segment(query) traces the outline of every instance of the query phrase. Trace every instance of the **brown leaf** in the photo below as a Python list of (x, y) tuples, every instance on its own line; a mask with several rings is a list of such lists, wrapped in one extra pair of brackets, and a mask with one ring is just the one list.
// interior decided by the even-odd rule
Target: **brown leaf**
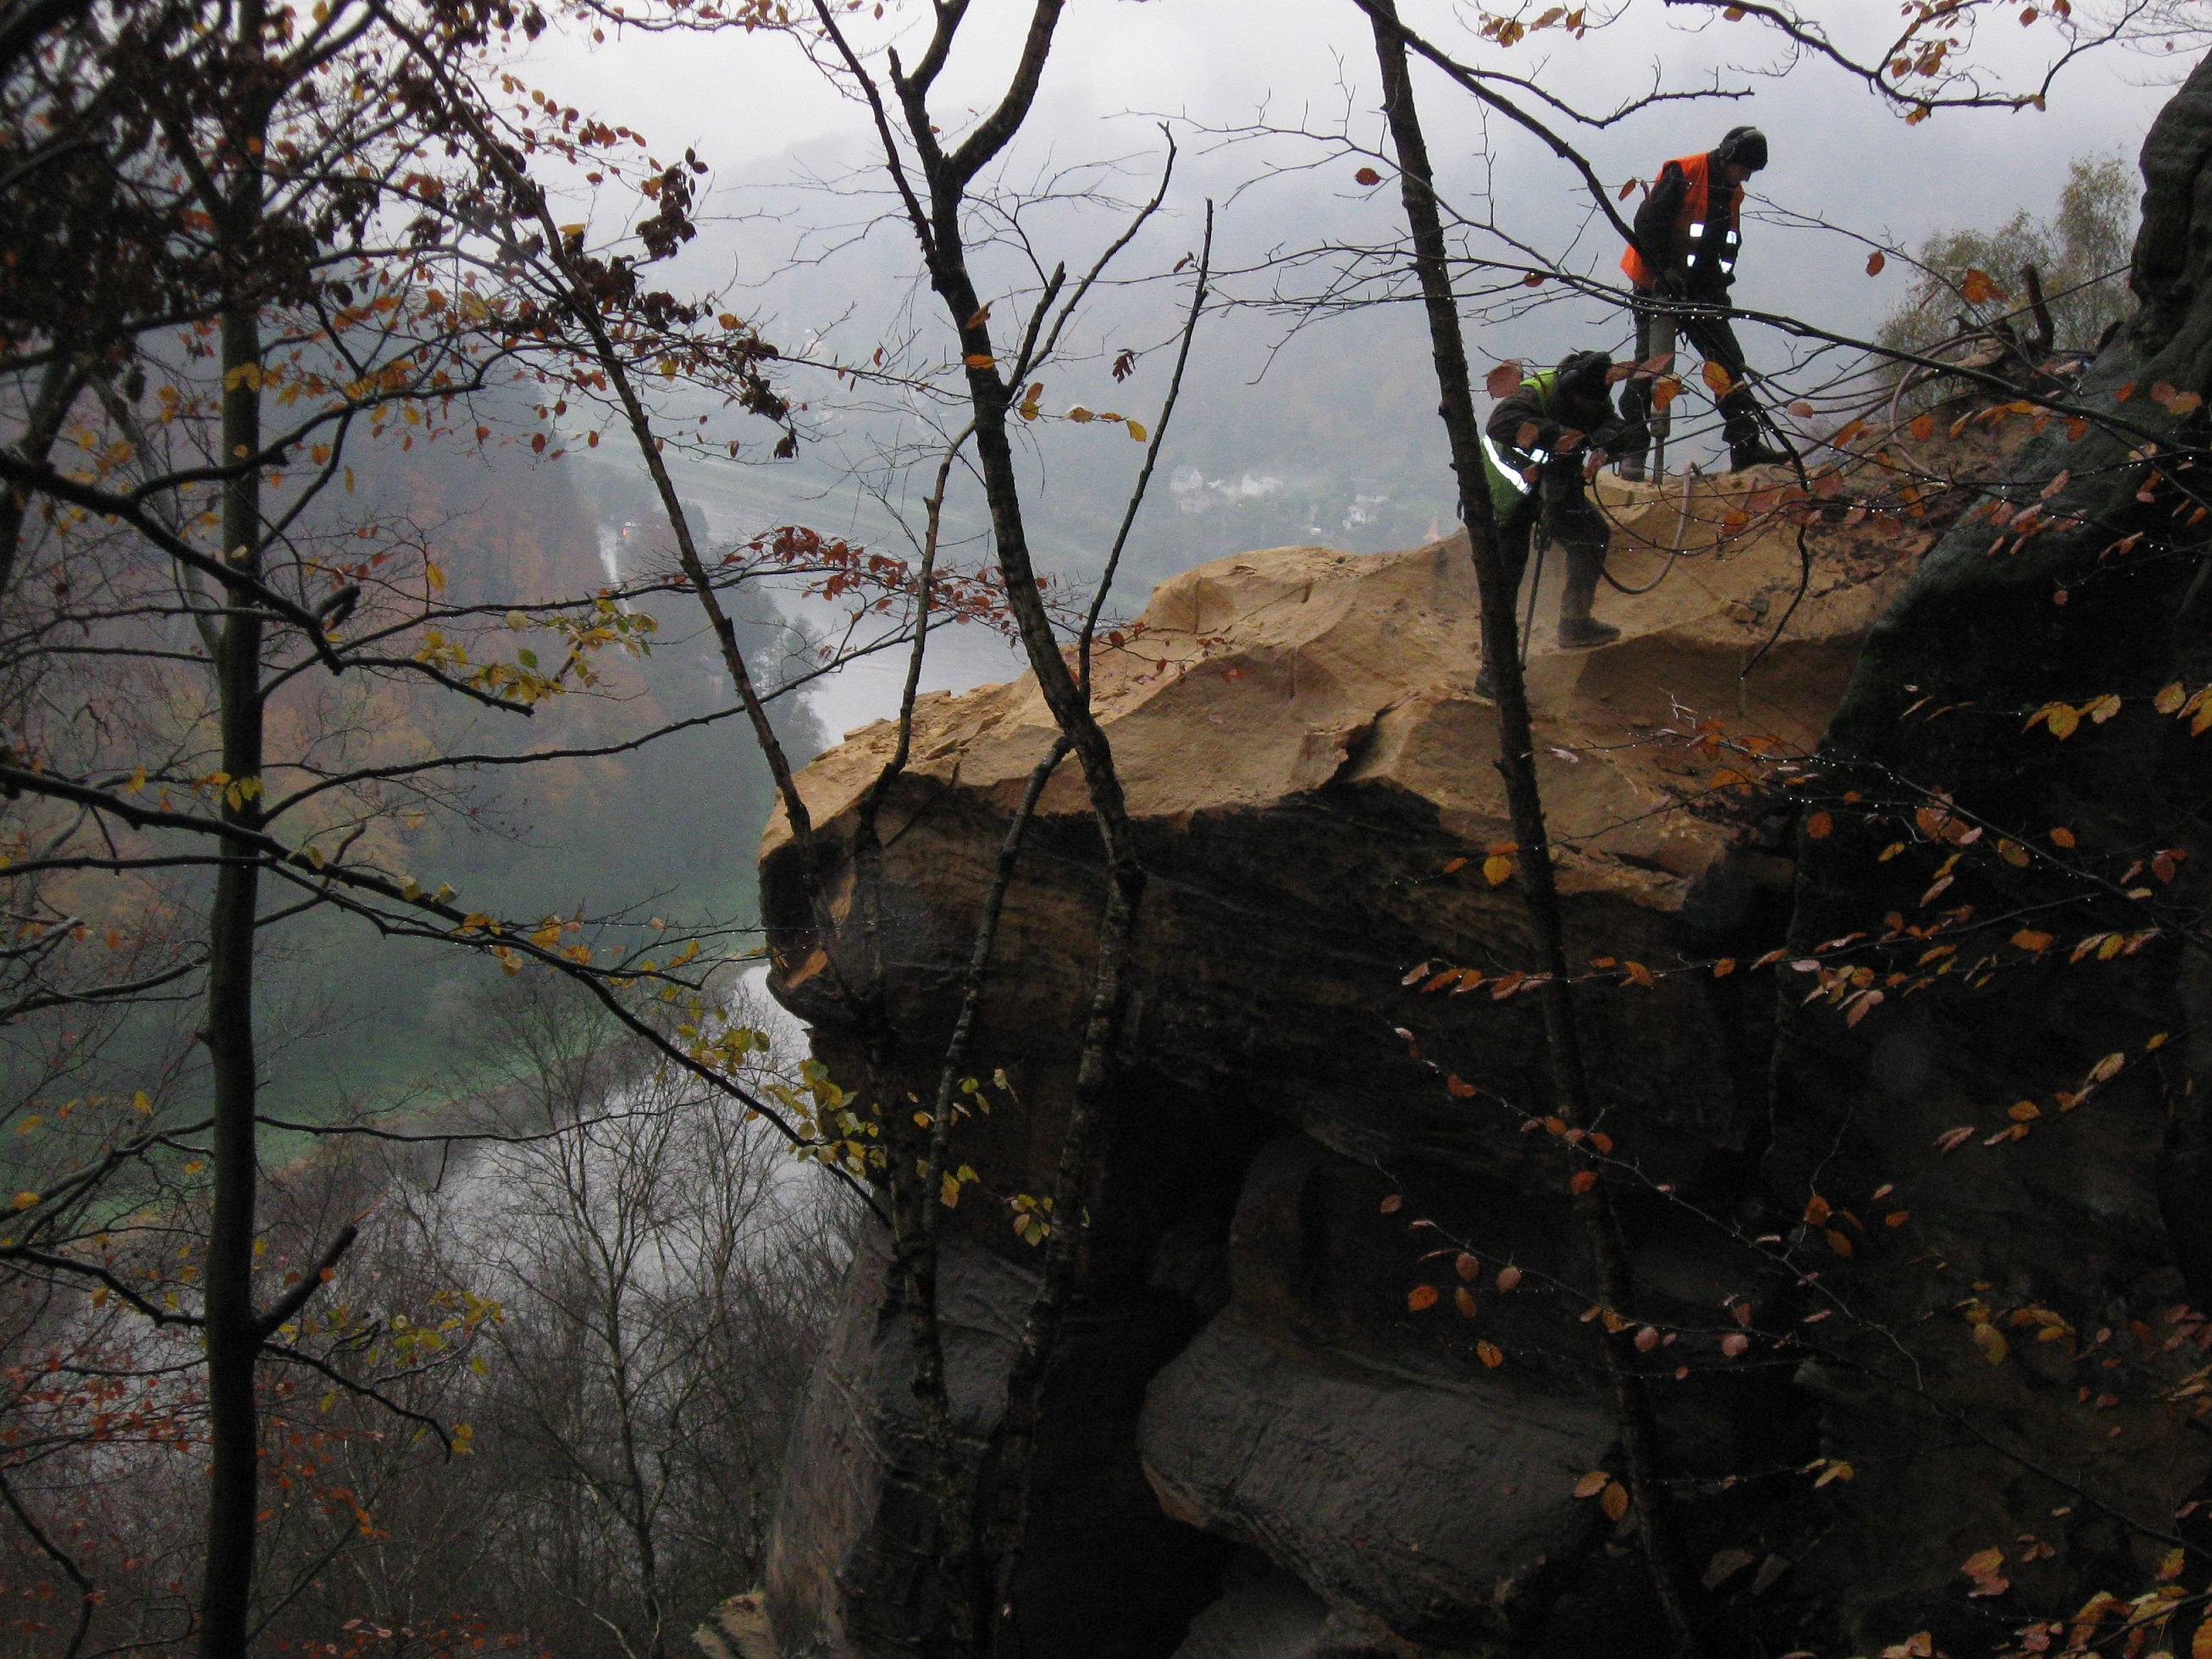
[(1472, 1320), (1477, 1316), (1477, 1300), (1465, 1285), (1455, 1288), (1453, 1299), (1455, 1309), (1463, 1318)]
[(1740, 1549), (1727, 1549), (1717, 1553), (1710, 1560), (1702, 1577), (1702, 1586), (1710, 1592), (1740, 1571), (1753, 1564), (1757, 1559), (1752, 1553)]
[(1507, 360), (1490, 370), (1486, 377), (1485, 389), (1492, 398), (1503, 398), (1510, 395), (1524, 376), (1525, 364), (1520, 360)]
[(1629, 1493), (1620, 1484), (1615, 1482), (1607, 1485), (1600, 1498), (1601, 1508), (1609, 1520), (1618, 1522), (1625, 1517), (1630, 1506)]
[(1354, 173), (1355, 180), (1359, 185), (1370, 187), (1382, 183), (1382, 176), (1376, 169), (1370, 166), (1363, 166)]
[(1871, 276), (1879, 275), (1886, 264), (1886, 255), (1883, 251), (1877, 249), (1869, 255), (1866, 264), (1866, 274)]
[(1454, 1266), (1455, 1273), (1462, 1280), (1472, 1282), (1479, 1277), (1480, 1271), (1480, 1259), (1469, 1253), (1461, 1251), (1455, 1259)]
[(1590, 1471), (1580, 1477), (1573, 1489), (1573, 1496), (1577, 1499), (1585, 1499), (1598, 1494), (1610, 1483), (1610, 1475), (1602, 1469)]

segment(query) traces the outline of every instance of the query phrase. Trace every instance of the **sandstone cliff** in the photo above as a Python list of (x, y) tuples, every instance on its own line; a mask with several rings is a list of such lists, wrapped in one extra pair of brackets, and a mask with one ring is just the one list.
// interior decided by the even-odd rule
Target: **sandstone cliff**
[[(2171, 1397), (2212, 1259), (2191, 1018), (2202, 1000), (2191, 843), (2212, 775), (2156, 691), (2212, 678), (2200, 613), (2203, 532), (2185, 481), (2151, 482), (2142, 446), (2197, 442), (2203, 416), (2135, 388), (2210, 384), (2212, 74), (2201, 69), (2151, 137), (2139, 315), (2077, 394), (2087, 425), (1979, 452), (1999, 480), (1919, 520), (1826, 512), (1807, 535), (1758, 520), (1773, 477), (1601, 489), (1631, 586), (1684, 552), (1648, 596), (1600, 596), (1619, 644), (1560, 654), (1539, 624), (1529, 682), (1611, 1161), (1686, 1563), (1713, 1652), (1998, 1650), (2040, 1610), (2153, 1591), (2174, 1541), (2192, 1542), (2212, 1449)], [(1517, 896), (1483, 869), (1507, 834), (1462, 544), (1365, 557), (1297, 547), (1223, 559), (1172, 579), (1099, 664), (1097, 694), (1151, 874), (1086, 1289), (1051, 1390), (1018, 1608), (1028, 1652), (1046, 1656), (1597, 1655), (1664, 1651), (1641, 1561), (1581, 1476), (1620, 1467), (1614, 1408), (1589, 1326), (1594, 1276), (1566, 1206), (1571, 1163), (1539, 1121), (1545, 1094)], [(1012, 1094), (962, 1129), (961, 1157), (985, 1176), (957, 1211), (945, 1291), (953, 1401), (980, 1448), (1031, 1283), (1003, 1200), (1048, 1184), (1101, 893), (1096, 838), (1072, 767), (1052, 784), (1013, 889), (975, 1059)], [(794, 1447), (763, 1608), (784, 1654), (909, 1654), (933, 1592), (902, 1324), (886, 1317), (884, 1252), (866, 1244)], [(1053, 731), (1032, 684), (924, 700), (909, 769), (885, 804), (884, 993), (899, 1043), (872, 1069), (808, 967), (775, 980), (834, 1072), (869, 1099), (929, 1088), (1002, 828)], [(799, 781), (833, 847), (890, 747), (884, 726), (853, 733)], [(797, 876), (786, 834), (772, 825), (762, 854), (769, 919), (788, 928)], [(2028, 742), (2024, 715), (2111, 694), (2119, 714)], [(2056, 526), (1993, 550), (1991, 523), (2035, 501)], [(2068, 969), (2064, 945), (2114, 933), (2129, 942), (2092, 973)], [(2092, 1113), (2059, 1101), (2114, 1052)], [(1744, 673), (1802, 584), (1782, 642)], [(1995, 1547), (2002, 1566), (1962, 1578), (1960, 1563)]]

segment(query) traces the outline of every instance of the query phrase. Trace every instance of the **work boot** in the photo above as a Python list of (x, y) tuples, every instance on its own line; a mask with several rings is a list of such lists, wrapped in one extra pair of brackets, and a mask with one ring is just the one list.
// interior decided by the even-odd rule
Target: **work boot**
[(1731, 471), (1739, 472), (1760, 465), (1786, 465), (1793, 459), (1786, 453), (1756, 439), (1731, 446)]
[(1603, 566), (1603, 550), (1570, 549), (1568, 577), (1563, 592), (1557, 638), (1562, 650), (1584, 650), (1608, 644), (1620, 637), (1620, 629), (1595, 620), (1591, 614), (1596, 585)]
[(1619, 460), (1614, 468), (1617, 477), (1626, 482), (1644, 483), (1646, 476), (1645, 463), (1642, 458), (1628, 458)]
[(1620, 629), (1584, 616), (1578, 617), (1563, 617), (1559, 625), (1558, 641), (1562, 650), (1579, 650), (1594, 648), (1608, 644), (1620, 637)]

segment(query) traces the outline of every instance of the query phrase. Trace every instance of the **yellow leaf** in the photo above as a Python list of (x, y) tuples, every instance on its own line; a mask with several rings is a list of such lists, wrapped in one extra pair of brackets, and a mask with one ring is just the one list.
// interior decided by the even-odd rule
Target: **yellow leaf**
[(1573, 1496), (1579, 1500), (1598, 1495), (1610, 1482), (1610, 1475), (1602, 1469), (1590, 1471), (1580, 1477), (1573, 1490)]
[(1600, 1506), (1608, 1519), (1617, 1522), (1624, 1518), (1630, 1506), (1629, 1495), (1625, 1487), (1616, 1482), (1607, 1485), (1600, 1497)]
[(425, 576), (429, 590), (433, 594), (442, 593), (447, 585), (447, 579), (441, 567), (434, 562), (426, 559), (424, 565)]
[(13, 1209), (20, 1212), (35, 1206), (40, 1200), (40, 1194), (33, 1191), (24, 1190), (16, 1194), (12, 1201)]
[(1511, 877), (1514, 872), (1514, 866), (1511, 859), (1504, 855), (1494, 854), (1486, 859), (1482, 867), (1482, 872), (1487, 882), (1493, 886), (1501, 884)]
[(2001, 1364), (2006, 1358), (2008, 1350), (2005, 1339), (1990, 1323), (1978, 1323), (1972, 1326), (1972, 1339), (1978, 1349), (1992, 1366)]
[(1074, 422), (1080, 423), (1089, 422), (1096, 418), (1094, 413), (1083, 405), (1075, 405), (1067, 411), (1066, 418)]
[(1131, 419), (1127, 423), (1128, 434), (1133, 441), (1142, 442), (1146, 441), (1148, 435), (1146, 428), (1140, 422)]

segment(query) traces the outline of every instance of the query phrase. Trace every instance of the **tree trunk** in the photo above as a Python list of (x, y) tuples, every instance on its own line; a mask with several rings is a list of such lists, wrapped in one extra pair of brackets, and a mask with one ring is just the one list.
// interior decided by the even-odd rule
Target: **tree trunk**
[[(258, 1160), (253, 980), (258, 868), (254, 856), (234, 844), (218, 869), (210, 915), (205, 1030), (212, 1088), (214, 1196), (204, 1273), (211, 1481), (198, 1649), (204, 1659), (239, 1659), (247, 1647), (258, 1504), (258, 1443), (254, 1377), (260, 1335), (252, 1294)], [(241, 160), (219, 222), (232, 296), (221, 318), (221, 460), (226, 465), (260, 450), (260, 333), (248, 262), (263, 207), (260, 170)], [(220, 807), (227, 823), (259, 830), (263, 733), (261, 613), (234, 592), (215, 660), (222, 769), (231, 781)], [(262, 529), (260, 472), (247, 467), (222, 484), (221, 515), (224, 558), (251, 575), (261, 574)], [(245, 56), (258, 57), (264, 15), (258, 0), (247, 0), (238, 15), (236, 38)], [(257, 140), (266, 119), (263, 118), (242, 124)]]

